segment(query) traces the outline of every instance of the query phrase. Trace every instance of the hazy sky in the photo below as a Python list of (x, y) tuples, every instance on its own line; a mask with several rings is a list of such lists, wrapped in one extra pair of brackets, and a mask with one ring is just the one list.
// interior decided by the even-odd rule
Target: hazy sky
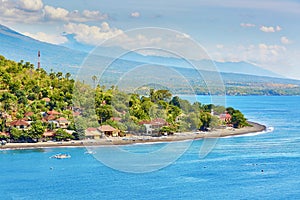
[(177, 0), (61, 0), (0, 0), (0, 23), (33, 38), (55, 44), (63, 44), (68, 42), (67, 36), (72, 34), (77, 42), (89, 45), (96, 45), (102, 41), (118, 34), (125, 35), (120, 43), (123, 48), (127, 48), (129, 39), (144, 43), (159, 42), (169, 44), (161, 38), (150, 38), (144, 35), (134, 38), (126, 35), (127, 30), (146, 27), (159, 27), (172, 29), (184, 33), (188, 37), (193, 39), (203, 46), (211, 57), (215, 60), (224, 62), (229, 61), (244, 61), (252, 63), (286, 76), (300, 79), (300, 5), (300, 1), (293, 0)]

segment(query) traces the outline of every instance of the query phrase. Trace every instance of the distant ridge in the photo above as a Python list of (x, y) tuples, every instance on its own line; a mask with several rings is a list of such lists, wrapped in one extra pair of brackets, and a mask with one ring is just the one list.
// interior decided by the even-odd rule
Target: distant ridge
[(72, 67), (80, 65), (80, 64), (86, 55), (86, 53), (81, 52), (57, 45), (50, 44), (45, 42), (41, 42), (39, 41), (23, 35), (0, 24), (0, 42), (1, 46), (0, 50), (0, 54), (10, 59), (17, 61), (23, 60), (28, 61), (36, 65), (37, 63), (37, 54), (39, 50), (41, 53), (41, 66), (47, 71), (53, 70), (65, 72), (67, 71), (72, 72)]
[[(77, 73), (78, 68), (88, 54), (87, 52), (71, 49), (74, 48), (82, 49), (88, 51), (91, 47), (84, 49), (83, 45), (67, 44), (70, 48), (61, 46), (39, 41), (23, 35), (5, 26), (0, 25), (0, 42), (1, 46), (0, 50), (0, 54), (10, 59), (18, 61), (22, 60), (32, 62), (30, 63), (37, 64), (37, 52), (41, 51), (41, 65), (46, 71), (50, 71), (52, 69), (55, 71), (69, 72), (73, 74)], [(281, 78), (285, 77), (246, 62), (215, 62), (216, 65), (220, 72), (261, 76)], [(188, 68), (187, 63), (180, 59), (168, 57), (152, 56), (145, 56), (134, 52), (124, 56), (124, 63), (139, 63), (162, 64), (166, 66)], [(113, 47), (104, 47), (100, 50), (101, 56), (104, 59), (110, 56), (110, 52), (116, 51), (120, 51), (120, 49)], [(208, 60), (202, 60), (194, 62), (199, 62), (203, 67), (207, 63), (212, 63)], [(203, 70), (208, 70), (204, 68)]]

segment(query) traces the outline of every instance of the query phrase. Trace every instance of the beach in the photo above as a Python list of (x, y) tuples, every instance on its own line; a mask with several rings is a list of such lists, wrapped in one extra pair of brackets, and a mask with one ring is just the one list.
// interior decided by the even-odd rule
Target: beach
[(252, 133), (262, 132), (266, 130), (266, 126), (253, 122), (248, 122), (252, 127), (245, 127), (238, 129), (231, 128), (221, 129), (216, 129), (211, 131), (203, 132), (199, 131), (195, 132), (175, 133), (173, 135), (156, 137), (152, 136), (141, 136), (119, 137), (107, 137), (102, 139), (96, 140), (78, 140), (58, 142), (50, 141), (46, 142), (28, 143), (8, 143), (4, 145), (0, 146), (0, 149), (20, 149), (37, 148), (60, 147), (96, 146), (113, 145), (125, 145), (142, 143), (165, 142), (171, 142), (188, 140), (192, 140), (210, 138), (217, 138), (234, 136), (247, 134)]

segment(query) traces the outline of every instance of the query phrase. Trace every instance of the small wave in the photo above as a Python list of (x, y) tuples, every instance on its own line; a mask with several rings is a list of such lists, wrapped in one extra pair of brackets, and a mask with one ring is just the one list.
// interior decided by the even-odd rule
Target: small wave
[(251, 133), (236, 135), (222, 137), (224, 138), (239, 137), (250, 137), (264, 134), (273, 132), (274, 131), (274, 127), (267, 127), (266, 130), (260, 132), (256, 132), (252, 133), (250, 132)]

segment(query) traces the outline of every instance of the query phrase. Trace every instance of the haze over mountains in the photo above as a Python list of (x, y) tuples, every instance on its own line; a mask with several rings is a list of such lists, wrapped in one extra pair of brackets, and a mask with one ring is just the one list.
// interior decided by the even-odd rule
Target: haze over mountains
[[(38, 41), (29, 37), (25, 36), (2, 25), (0, 25), (0, 42), (1, 46), (0, 53), (6, 57), (17, 61), (21, 60), (28, 61), (36, 65), (37, 61), (37, 52), (41, 50), (41, 60), (43, 68), (48, 72), (51, 68), (55, 71), (70, 72), (75, 73), (77, 71), (73, 68), (80, 66), (84, 59), (88, 55), (87, 51), (92, 48), (78, 43), (74, 40), (72, 40), (72, 36), (68, 36), (70, 42), (66, 44), (69, 48)], [(254, 75), (259, 76), (265, 76), (283, 78), (282, 76), (270, 71), (245, 62), (215, 62), (216, 65), (220, 72)], [(190, 67), (183, 60), (175, 58), (169, 58), (158, 56), (146, 56), (136, 53), (131, 53), (123, 57), (124, 61), (155, 64), (160, 64), (168, 66), (188, 68)], [(114, 47), (104, 47), (100, 50), (96, 50), (105, 56), (110, 56), (110, 51), (118, 51), (118, 48)], [(203, 66), (212, 61), (203, 60), (198, 62)], [(76, 48), (77, 50), (70, 48)]]
[[(218, 69), (214, 72), (210, 72), (210, 68), (205, 67), (213, 64), (210, 60), (192, 61), (202, 67), (200, 71), (196, 71), (183, 59), (169, 57), (155, 56), (147, 56), (134, 52), (132, 52), (113, 62), (112, 66), (107, 72), (105, 77), (99, 84), (112, 85), (129, 71), (137, 67), (145, 65), (150, 66), (147, 70), (141, 72), (134, 77), (129, 76), (130, 82), (137, 84), (143, 80), (143, 77), (149, 76), (151, 81), (156, 79), (157, 74), (165, 74), (176, 72), (177, 75), (165, 80), (172, 88), (181, 87), (174, 85), (179, 84), (178, 77), (182, 75), (188, 80), (198, 94), (208, 94), (206, 90), (202, 88), (208, 83), (214, 83), (216, 78), (221, 76), (223, 81), (228, 95), (300, 95), (300, 80), (287, 79), (277, 74), (272, 72), (248, 63), (242, 62), (235, 63), (231, 62), (219, 63), (221, 62), (214, 62)], [(19, 61), (22, 60), (32, 62), (36, 67), (38, 58), (37, 53), (41, 51), (41, 65), (48, 73), (52, 70), (56, 72), (60, 71), (64, 73), (68, 72), (75, 76), (81, 73), (86, 75), (84, 78), (87, 82), (92, 83), (91, 75), (98, 75), (99, 70), (92, 66), (97, 66), (104, 67), (112, 61), (111, 55), (119, 51), (122, 52), (122, 49), (115, 47), (101, 47), (93, 54), (89, 54), (87, 51), (90, 47), (74, 43), (71, 35), (68, 45), (69, 47), (82, 49), (82, 51), (61, 46), (38, 41), (29, 37), (23, 35), (4, 26), (0, 25), (0, 54), (11, 60)], [(91, 68), (79, 71), (83, 62)], [(154, 66), (166, 66), (164, 72), (159, 69), (154, 70)], [(184, 87), (178, 90), (178, 92), (186, 93)], [(200, 75), (202, 78), (211, 77), (207, 80), (201, 80)], [(85, 60), (89, 55), (89, 59)]]

